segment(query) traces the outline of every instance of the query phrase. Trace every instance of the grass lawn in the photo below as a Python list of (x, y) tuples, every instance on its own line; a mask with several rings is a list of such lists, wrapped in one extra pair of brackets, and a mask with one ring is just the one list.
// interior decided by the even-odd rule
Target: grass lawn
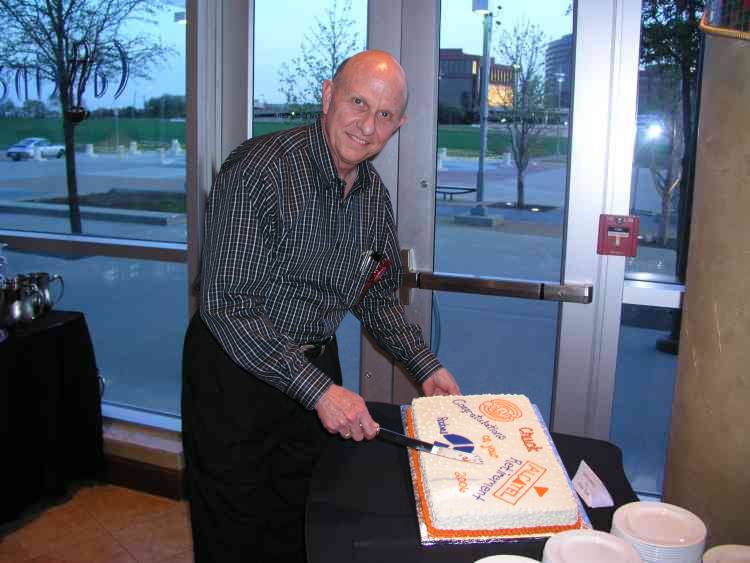
[[(84, 121), (76, 127), (76, 145), (82, 149), (85, 144), (94, 144), (99, 152), (114, 151), (117, 145), (128, 146), (131, 141), (138, 142), (139, 146), (147, 149), (163, 147), (168, 148), (174, 138), (185, 146), (185, 122), (176, 122), (154, 118), (91, 118)], [(24, 118), (0, 118), (0, 147), (5, 148), (25, 137), (44, 137), (57, 144), (64, 144), (61, 118), (30, 119)]]
[[(79, 202), (81, 206), (85, 206), (153, 211), (172, 213), (186, 213), (185, 194), (170, 192), (127, 190), (112, 189), (107, 192), (88, 194), (79, 196)], [(67, 196), (32, 200), (37, 203), (58, 204), (68, 204)]]

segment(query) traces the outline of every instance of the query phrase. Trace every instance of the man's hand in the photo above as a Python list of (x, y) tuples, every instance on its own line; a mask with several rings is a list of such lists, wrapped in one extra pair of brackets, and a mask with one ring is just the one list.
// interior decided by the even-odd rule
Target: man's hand
[(444, 368), (440, 368), (431, 374), (422, 384), (422, 388), (426, 396), (460, 395), (461, 393), (458, 385), (450, 372)]
[(372, 419), (362, 397), (336, 384), (330, 386), (317, 402), (315, 409), (323, 425), (327, 431), (333, 434), (339, 433), (343, 439), (351, 438), (358, 442), (364, 439), (370, 440), (375, 437), (379, 429), (379, 425)]

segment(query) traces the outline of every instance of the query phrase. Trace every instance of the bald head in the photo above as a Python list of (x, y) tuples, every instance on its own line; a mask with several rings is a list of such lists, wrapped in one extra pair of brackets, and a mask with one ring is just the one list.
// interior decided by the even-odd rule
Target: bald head
[(341, 81), (368, 74), (390, 80), (400, 89), (403, 100), (402, 115), (408, 103), (408, 87), (405, 72), (397, 60), (389, 52), (378, 50), (366, 50), (358, 53), (344, 60), (338, 67), (333, 77), (333, 83), (335, 84)]

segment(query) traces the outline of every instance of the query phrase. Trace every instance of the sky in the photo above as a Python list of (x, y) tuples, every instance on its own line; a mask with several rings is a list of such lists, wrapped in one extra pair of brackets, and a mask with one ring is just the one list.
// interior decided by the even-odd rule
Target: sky
[[(282, 102), (284, 97), (278, 91), (278, 69), (280, 65), (298, 54), (302, 37), (314, 26), (315, 18), (324, 16), (326, 7), (330, 5), (330, 0), (255, 0), (255, 99), (270, 102)], [(565, 15), (571, 0), (499, 0), (488, 5), (499, 15), (500, 26), (493, 26), (495, 40), (500, 29), (510, 27), (525, 18), (540, 26), (551, 40), (572, 32), (572, 15)], [(466, 53), (482, 54), (482, 17), (472, 12), (472, 0), (441, 0), (440, 48), (462, 48)], [(363, 46), (366, 35), (366, 12), (367, 0), (352, 0), (351, 17), (356, 23), (353, 27), (353, 32), (358, 34)], [(503, 7), (499, 12), (495, 9), (500, 3)], [(294, 18), (285, 17), (294, 12)]]
[[(315, 24), (315, 19), (324, 17), (333, 0), (255, 0), (255, 54), (254, 69), (255, 99), (271, 103), (284, 102), (283, 95), (279, 91), (278, 74), (281, 64), (298, 55), (302, 38)], [(158, 36), (177, 51), (175, 55), (164, 61), (151, 72), (151, 80), (131, 79), (125, 91), (116, 101), (111, 96), (119, 81), (119, 76), (110, 78), (109, 92), (99, 99), (94, 97), (92, 87), (86, 97), (86, 106), (90, 109), (101, 107), (125, 107), (131, 105), (141, 108), (146, 99), (164, 94), (185, 94), (185, 40), (186, 26), (175, 22), (175, 13), (183, 10), (184, 0), (171, 0), (170, 5), (158, 18), (158, 25), (148, 27), (145, 31)], [(500, 0), (489, 4), (500, 24), (493, 26), (493, 45), (501, 29), (511, 29), (514, 24), (524, 19), (539, 25), (551, 41), (572, 32), (572, 15), (565, 15), (571, 0)], [(440, 48), (461, 48), (467, 53), (482, 54), (482, 17), (472, 13), (472, 0), (441, 0)], [(350, 16), (355, 22), (351, 31), (357, 34), (361, 47), (365, 45), (367, 0), (352, 0)], [(16, 103), (13, 81), (5, 75), (11, 99)], [(45, 84), (42, 92), (45, 99), (52, 92), (51, 85)], [(35, 85), (30, 84), (30, 92), (36, 97)], [(497, 10), (498, 3), (502, 5), (502, 10)], [(338, 0), (339, 7), (344, 3)]]

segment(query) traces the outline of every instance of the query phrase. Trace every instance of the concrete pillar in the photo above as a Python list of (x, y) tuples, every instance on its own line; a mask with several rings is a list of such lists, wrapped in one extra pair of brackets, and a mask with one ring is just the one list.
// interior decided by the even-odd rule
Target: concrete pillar
[(693, 209), (677, 378), (665, 477), (664, 500), (687, 508), (705, 520), (709, 532), (707, 546), (730, 543), (750, 544), (750, 352), (750, 103), (750, 41), (706, 35)]

